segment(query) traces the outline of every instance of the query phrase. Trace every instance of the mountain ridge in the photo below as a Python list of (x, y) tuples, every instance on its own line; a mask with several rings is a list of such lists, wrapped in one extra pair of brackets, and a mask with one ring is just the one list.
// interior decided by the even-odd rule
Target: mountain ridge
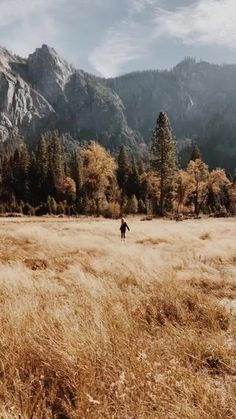
[[(153, 126), (159, 112), (163, 110), (168, 113), (178, 142), (188, 138), (199, 143), (207, 160), (211, 166), (223, 164), (229, 159), (227, 166), (231, 172), (235, 168), (236, 144), (236, 126), (234, 119), (236, 108), (236, 64), (212, 64), (187, 57), (170, 70), (147, 70), (128, 73), (118, 77), (105, 79), (75, 68), (56, 52), (54, 48), (43, 44), (41, 48), (37, 48), (28, 58), (21, 58), (11, 53), (5, 47), (0, 47), (0, 137), (3, 142), (14, 136), (22, 136), (32, 142), (41, 134), (48, 130), (58, 130), (60, 134), (68, 134), (76, 141), (95, 139), (112, 151), (117, 150), (123, 143), (127, 148), (141, 152), (150, 141)], [(224, 128), (227, 135), (223, 136)]]

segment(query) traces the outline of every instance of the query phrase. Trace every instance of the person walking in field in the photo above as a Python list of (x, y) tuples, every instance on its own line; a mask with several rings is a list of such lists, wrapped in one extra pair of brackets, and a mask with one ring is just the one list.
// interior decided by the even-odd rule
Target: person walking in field
[(127, 228), (129, 232), (130, 230), (130, 229), (126, 222), (126, 221), (122, 216), (120, 229), (121, 233), (121, 240), (124, 240), (125, 241), (126, 234), (126, 230)]

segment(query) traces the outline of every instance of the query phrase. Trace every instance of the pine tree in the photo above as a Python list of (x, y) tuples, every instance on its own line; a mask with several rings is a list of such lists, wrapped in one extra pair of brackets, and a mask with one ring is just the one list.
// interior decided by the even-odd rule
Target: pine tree
[(13, 164), (13, 158), (8, 155), (5, 155), (2, 165), (2, 196), (4, 201), (7, 202), (10, 200), (10, 197), (14, 191), (14, 185), (15, 179), (14, 181)]
[(60, 139), (55, 135), (54, 135), (51, 141), (49, 148), (49, 174), (50, 180), (52, 183), (52, 193), (57, 196), (57, 192), (63, 180), (63, 166), (62, 153)]
[(200, 151), (199, 147), (195, 144), (193, 148), (192, 153), (190, 158), (190, 162), (191, 160), (194, 161), (198, 159), (202, 160), (201, 152)]
[(38, 169), (41, 181), (42, 182), (46, 181), (48, 172), (48, 149), (46, 141), (44, 137), (42, 136), (41, 136), (38, 142), (37, 150), (36, 154), (37, 162)]
[(142, 199), (139, 199), (138, 204), (138, 212), (141, 214), (145, 214), (147, 211), (146, 206)]
[(129, 198), (126, 208), (126, 212), (132, 214), (136, 214), (138, 211), (138, 201), (135, 195), (133, 195), (131, 196), (133, 197)]
[(39, 189), (38, 185), (39, 181), (38, 172), (37, 161), (36, 156), (34, 152), (32, 152), (30, 156), (29, 178), (29, 184), (30, 194), (29, 199), (31, 204), (36, 205), (39, 201)]
[(78, 152), (74, 152), (72, 155), (71, 160), (71, 176), (74, 180), (76, 184), (77, 197), (81, 196), (83, 184), (83, 171), (82, 162), (80, 156)]
[(139, 160), (137, 166), (138, 166), (138, 170), (139, 176), (141, 176), (145, 173), (144, 164), (142, 160)]
[(128, 154), (124, 146), (122, 146), (119, 153), (117, 161), (118, 165), (117, 174), (117, 181), (119, 186), (122, 190), (123, 193), (125, 193), (126, 185), (128, 179), (129, 173), (129, 159)]
[(153, 169), (156, 172), (160, 179), (160, 215), (163, 216), (165, 208), (165, 202), (167, 197), (173, 186), (173, 179), (176, 169), (176, 146), (175, 142), (169, 123), (168, 117), (165, 112), (161, 112), (159, 116), (157, 121), (156, 126), (153, 131), (152, 140), (151, 150), (151, 154), (150, 158)]
[(39, 198), (45, 201), (47, 196), (49, 192), (48, 183), (49, 159), (48, 146), (46, 141), (44, 137), (42, 136), (41, 136), (38, 142), (36, 153), (36, 157), (38, 176), (38, 178)]
[(126, 190), (128, 197), (131, 197), (132, 195), (136, 195), (136, 197), (140, 197), (141, 188), (141, 184), (140, 177), (137, 164), (136, 164), (135, 160), (133, 160), (131, 168), (129, 172), (129, 174), (126, 186)]
[(13, 158), (13, 174), (14, 192), (17, 200), (21, 199), (26, 202), (28, 198), (29, 194), (29, 176), (30, 158), (29, 154), (28, 149), (25, 143), (21, 143), (19, 147), (15, 150)]
[(30, 160), (30, 156), (29, 154), (27, 145), (24, 143), (22, 143), (20, 149), (19, 173), (19, 184), (21, 191), (20, 196), (21, 194), (21, 199), (26, 202), (28, 200), (30, 191), (29, 186), (30, 186), (29, 181)]

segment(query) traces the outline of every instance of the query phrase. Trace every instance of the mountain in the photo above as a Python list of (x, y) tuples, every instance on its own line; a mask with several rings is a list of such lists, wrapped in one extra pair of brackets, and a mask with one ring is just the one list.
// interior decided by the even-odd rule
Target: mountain
[(124, 144), (130, 148), (135, 147), (140, 140), (139, 136), (128, 126), (124, 106), (118, 95), (107, 86), (98, 78), (85, 72), (76, 70), (57, 54), (53, 48), (43, 45), (25, 60), (10, 53), (4, 48), (0, 48), (0, 136), (3, 141), (10, 137), (20, 135), (30, 140), (34, 140), (44, 131), (57, 129), (61, 133), (68, 133), (77, 140), (97, 139), (105, 146), (113, 150)]
[(179, 142), (189, 144), (189, 139), (199, 143), (204, 158), (211, 167), (225, 167), (233, 173), (236, 167), (236, 65), (218, 65), (187, 58), (170, 71), (147, 71), (132, 73), (119, 77), (107, 80), (108, 86), (116, 91), (122, 100), (126, 109), (127, 120), (130, 126), (134, 130), (148, 143), (151, 137), (151, 132), (157, 114), (163, 109), (169, 114), (172, 127)]
[(106, 80), (76, 69), (65, 61), (53, 48), (43, 45), (25, 59), (15, 56), (4, 48), (0, 48), (0, 140), (21, 136), (32, 142), (43, 132), (56, 129), (62, 134), (68, 134), (75, 142), (90, 139), (96, 139), (103, 145), (113, 151), (118, 149), (124, 143), (128, 148), (142, 153), (150, 140), (153, 127), (158, 114), (162, 110), (168, 112), (178, 143), (188, 145), (193, 141), (198, 142), (205, 159), (211, 167), (222, 166), (233, 172), (236, 166), (236, 65), (216, 65), (188, 58), (169, 71), (146, 71), (133, 73)]

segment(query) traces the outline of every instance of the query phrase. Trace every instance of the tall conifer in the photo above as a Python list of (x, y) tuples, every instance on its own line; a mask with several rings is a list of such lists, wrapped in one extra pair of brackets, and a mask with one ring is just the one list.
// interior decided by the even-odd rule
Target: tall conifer
[(157, 122), (152, 134), (151, 153), (150, 159), (153, 170), (156, 172), (160, 179), (160, 215), (163, 216), (164, 214), (167, 198), (172, 188), (173, 179), (176, 169), (176, 146), (175, 142), (174, 137), (171, 130), (168, 117), (165, 112), (161, 112), (158, 117)]

